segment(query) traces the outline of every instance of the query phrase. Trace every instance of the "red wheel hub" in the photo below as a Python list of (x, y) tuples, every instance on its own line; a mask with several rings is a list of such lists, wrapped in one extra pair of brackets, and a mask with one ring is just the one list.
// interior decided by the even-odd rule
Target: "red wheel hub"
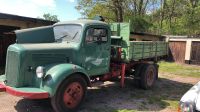
[(150, 87), (153, 83), (154, 79), (154, 74), (153, 70), (149, 70), (147, 74), (147, 83)]
[(65, 106), (72, 109), (73, 108), (74, 108), (80, 103), (84, 93), (83, 90), (84, 92), (83, 88), (79, 82), (74, 82), (70, 84), (69, 84), (64, 93), (64, 97), (63, 98)]

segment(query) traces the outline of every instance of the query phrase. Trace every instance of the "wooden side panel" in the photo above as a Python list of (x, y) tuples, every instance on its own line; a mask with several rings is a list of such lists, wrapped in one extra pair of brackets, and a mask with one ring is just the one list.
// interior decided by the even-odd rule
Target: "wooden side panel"
[(130, 43), (129, 58), (129, 60), (134, 60), (134, 61), (142, 59), (146, 59), (160, 57), (169, 55), (168, 54), (168, 43), (166, 42), (149, 42), (145, 41), (147, 42), (142, 41), (138, 42), (140, 41), (133, 41), (131, 42)]
[(191, 50), (192, 48), (191, 53), (191, 62), (192, 64), (196, 64), (200, 65), (200, 42), (193, 41), (192, 43), (192, 47)]
[(179, 63), (185, 63), (185, 59), (186, 45), (186, 41), (171, 41), (169, 44), (169, 49), (170, 47), (169, 51), (170, 57), (171, 60)]

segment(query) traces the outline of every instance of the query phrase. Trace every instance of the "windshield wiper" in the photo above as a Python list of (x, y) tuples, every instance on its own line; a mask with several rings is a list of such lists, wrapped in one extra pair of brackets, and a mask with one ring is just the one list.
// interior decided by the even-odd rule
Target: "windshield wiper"
[[(67, 34), (63, 36), (58, 38), (57, 40), (56, 38), (56, 42), (58, 42), (62, 41), (63, 38), (70, 36), (71, 38), (71, 36)], [(69, 40), (72, 40), (76, 37), (79, 32), (77, 31), (74, 35), (72, 39)], [(68, 41), (67, 40), (67, 42), (68, 42)]]
[(74, 39), (79, 32), (77, 31), (73, 37), (72, 40)]
[(62, 36), (55, 40), (57, 41), (57, 42), (62, 40), (64, 38), (70, 35), (67, 34), (63, 36)]
[(59, 39), (63, 39), (65, 37), (70, 36), (67, 34), (61, 37), (59, 37)]

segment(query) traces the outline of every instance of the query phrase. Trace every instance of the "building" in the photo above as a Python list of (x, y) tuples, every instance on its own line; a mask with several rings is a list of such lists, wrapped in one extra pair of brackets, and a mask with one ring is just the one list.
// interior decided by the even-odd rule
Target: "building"
[(189, 38), (186, 36), (168, 36), (170, 52), (169, 54), (170, 56), (170, 60), (180, 63), (193, 64), (195, 64), (200, 65), (200, 38)]
[(157, 35), (146, 33), (141, 33), (131, 32), (130, 37), (131, 40), (136, 41), (164, 41), (166, 37), (165, 36)]
[(14, 30), (18, 30), (21, 29), (37, 27), (42, 26), (46, 26), (51, 25), (55, 23), (54, 21), (49, 21), (41, 19), (35, 18), (26, 17), (14, 15), (2, 13), (0, 13), (0, 66), (4, 66), (5, 64), (6, 52), (9, 45), (15, 43), (16, 38), (14, 33), (13, 32)]

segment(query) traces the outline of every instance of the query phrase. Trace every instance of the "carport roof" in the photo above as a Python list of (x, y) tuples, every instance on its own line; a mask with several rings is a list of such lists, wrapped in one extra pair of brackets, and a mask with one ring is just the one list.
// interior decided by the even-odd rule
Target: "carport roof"
[(3, 13), (0, 13), (0, 19), (10, 19), (24, 21), (28, 21), (38, 23), (36, 22), (41, 22), (46, 24), (51, 25), (57, 22), (53, 21), (45, 20), (37, 18), (26, 17), (15, 15)]

